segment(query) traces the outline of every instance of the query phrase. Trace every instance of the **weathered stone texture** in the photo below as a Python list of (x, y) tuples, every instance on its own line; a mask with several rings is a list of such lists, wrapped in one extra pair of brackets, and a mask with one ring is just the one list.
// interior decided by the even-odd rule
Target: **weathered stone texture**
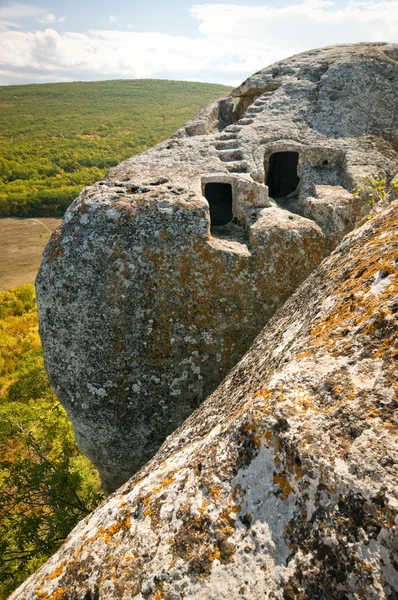
[[(351, 190), (367, 176), (385, 177), (388, 184), (398, 171), (397, 130), (398, 65), (395, 44), (364, 44), (326, 48), (296, 56), (260, 71), (232, 93), (241, 100), (234, 117), (231, 98), (212, 103), (165, 142), (111, 170), (105, 180), (85, 189), (67, 212), (62, 225), (48, 244), (37, 280), (40, 330), (48, 375), (73, 424), (79, 446), (99, 468), (105, 491), (114, 490), (155, 453), (165, 438), (211, 393), (246, 351), (261, 328), (308, 275), (370, 209), (365, 200), (353, 197)], [(222, 201), (212, 201), (210, 191), (222, 190)]]
[(162, 201), (158, 185), (155, 199), (151, 198), (151, 192), (141, 193), (133, 204), (122, 195), (107, 199), (95, 189), (86, 191), (75, 207), (69, 211), (59, 232), (47, 249), (39, 280), (47, 296), (40, 299), (41, 331), (47, 364), (52, 383), (72, 421), (79, 445), (100, 469), (102, 479), (111, 490), (122, 483), (157, 451), (161, 443), (199, 404), (218, 384), (242, 355), (263, 325), (294, 290), (300, 280), (313, 270), (324, 255), (324, 240), (320, 229), (311, 221), (271, 208), (257, 220), (251, 231), (251, 251), (243, 241), (209, 238), (205, 202), (193, 198), (188, 202), (166, 193)]
[(178, 430), (168, 438), (157, 455), (124, 486), (77, 526), (59, 552), (11, 596), (11, 600), (156, 599), (234, 599), (313, 600), (396, 599), (398, 594), (398, 435), (398, 201), (349, 235), (275, 315), (249, 351), (222, 384)]

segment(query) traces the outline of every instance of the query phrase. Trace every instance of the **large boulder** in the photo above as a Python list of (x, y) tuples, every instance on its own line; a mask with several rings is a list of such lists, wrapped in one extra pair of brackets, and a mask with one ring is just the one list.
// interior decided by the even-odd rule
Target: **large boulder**
[(157, 455), (128, 482), (76, 527), (58, 553), (11, 596), (10, 600), (88, 600), (233, 599), (316, 600), (396, 599), (398, 595), (398, 368), (398, 201), (348, 236), (276, 314), (249, 351), (222, 384), (180, 428), (168, 438)]
[(396, 104), (398, 95), (397, 46), (389, 44), (364, 44), (328, 48), (299, 55), (260, 71), (232, 93), (240, 99), (236, 113), (230, 98), (209, 105), (170, 139), (112, 169), (104, 180), (84, 190), (70, 208), (46, 249), (37, 280), (40, 329), (47, 372), (54, 389), (72, 421), (79, 446), (99, 469), (106, 493), (116, 489), (157, 451), (164, 439), (212, 392), (246, 351), (265, 323), (370, 207), (366, 200), (350, 193), (367, 175), (390, 180), (398, 172)]

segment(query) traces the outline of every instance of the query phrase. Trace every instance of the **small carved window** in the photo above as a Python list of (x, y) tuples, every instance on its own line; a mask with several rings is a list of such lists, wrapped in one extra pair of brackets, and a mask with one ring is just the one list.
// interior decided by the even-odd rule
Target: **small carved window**
[(297, 174), (297, 170), (299, 155), (297, 152), (278, 152), (271, 154), (269, 160), (269, 166), (266, 180), (266, 184), (269, 189), (269, 196), (272, 198), (283, 198), (295, 191), (299, 183), (300, 179)]
[(210, 212), (211, 227), (215, 227), (225, 225), (232, 221), (233, 217), (232, 204), (232, 188), (231, 184), (225, 183), (207, 183), (205, 186), (204, 194), (209, 204)]

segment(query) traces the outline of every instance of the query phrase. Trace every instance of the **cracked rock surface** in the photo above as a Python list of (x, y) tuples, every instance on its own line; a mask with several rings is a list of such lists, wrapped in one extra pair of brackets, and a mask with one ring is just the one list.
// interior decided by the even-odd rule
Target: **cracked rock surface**
[(398, 201), (345, 237), (340, 246), (324, 261), (269, 322), (246, 355), (211, 396), (165, 442), (156, 457), (74, 529), (60, 551), (12, 595), (11, 600), (156, 599), (243, 599), (313, 600), (396, 599), (398, 594), (398, 488), (397, 483), (398, 437)]
[(246, 351), (273, 314), (369, 210), (369, 203), (350, 192), (367, 177), (385, 178), (388, 184), (398, 172), (398, 45), (377, 43), (330, 47), (301, 54), (259, 71), (232, 93), (240, 100), (234, 112), (231, 97), (212, 103), (166, 141), (110, 170), (105, 179), (81, 192), (47, 246), (37, 280), (40, 331), (48, 376), (71, 420), (79, 446), (99, 470), (105, 491), (112, 492), (154, 455), (167, 436), (175, 430), (219, 384)]

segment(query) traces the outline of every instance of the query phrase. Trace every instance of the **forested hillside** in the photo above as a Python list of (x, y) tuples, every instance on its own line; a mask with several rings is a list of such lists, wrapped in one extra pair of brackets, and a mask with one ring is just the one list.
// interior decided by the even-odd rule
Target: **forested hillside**
[(210, 101), (228, 94), (229, 88), (213, 84), (156, 80), (122, 80), (118, 81), (63, 83), (0, 87), (0, 217), (13, 216), (61, 216), (83, 186), (90, 184), (102, 177), (107, 169), (125, 159), (150, 147), (166, 138)]
[(27, 284), (0, 294), (0, 600), (4, 598), (58, 548), (75, 524), (89, 513), (102, 498), (99, 487), (98, 475), (89, 462), (79, 451), (75, 443), (71, 425), (50, 387), (45, 374), (38, 330), (36, 305), (33, 286)]

